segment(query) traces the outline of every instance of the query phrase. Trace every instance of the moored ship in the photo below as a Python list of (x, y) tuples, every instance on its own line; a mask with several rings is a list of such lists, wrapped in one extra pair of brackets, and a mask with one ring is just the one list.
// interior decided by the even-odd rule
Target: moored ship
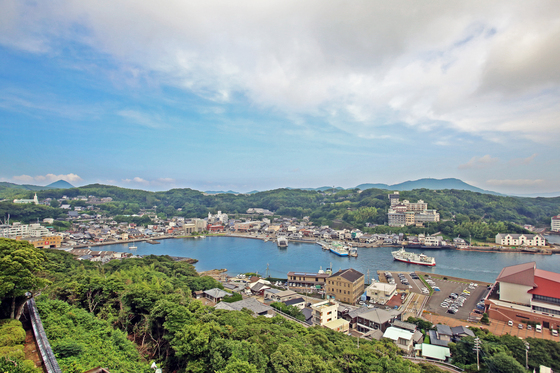
[(288, 241), (286, 237), (284, 236), (278, 236), (277, 239), (277, 243), (278, 247), (283, 248), (287, 248), (288, 246)]
[(436, 264), (434, 257), (429, 257), (424, 254), (418, 254), (410, 252), (406, 252), (403, 247), (400, 250), (392, 252), (392, 255), (395, 260), (407, 263), (414, 264), (429, 266), (435, 266)]
[(339, 256), (340, 256), (344, 257), (349, 256), (349, 251), (348, 247), (338, 242), (331, 242), (328, 247), (331, 252)]

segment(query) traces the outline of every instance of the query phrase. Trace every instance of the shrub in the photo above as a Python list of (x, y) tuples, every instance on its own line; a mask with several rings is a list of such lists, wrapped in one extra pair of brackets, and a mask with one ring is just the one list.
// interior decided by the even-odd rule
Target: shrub
[(25, 340), (26, 333), (22, 326), (21, 322), (17, 320), (2, 320), (0, 323), (0, 347), (7, 346), (12, 346), (22, 344)]

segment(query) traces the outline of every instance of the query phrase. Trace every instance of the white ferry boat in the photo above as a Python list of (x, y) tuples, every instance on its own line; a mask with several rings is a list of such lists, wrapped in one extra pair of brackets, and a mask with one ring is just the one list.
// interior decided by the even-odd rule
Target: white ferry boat
[(406, 252), (403, 247), (400, 250), (392, 252), (392, 255), (395, 260), (407, 263), (414, 264), (429, 266), (435, 266), (436, 264), (434, 257), (429, 257), (424, 254), (418, 254), (410, 252)]
[(286, 237), (284, 236), (278, 236), (277, 239), (277, 243), (278, 247), (283, 248), (287, 248), (288, 246), (288, 241)]
[(349, 248), (341, 243), (337, 242), (332, 242), (328, 245), (330, 251), (335, 254), (342, 257), (346, 257), (349, 256)]

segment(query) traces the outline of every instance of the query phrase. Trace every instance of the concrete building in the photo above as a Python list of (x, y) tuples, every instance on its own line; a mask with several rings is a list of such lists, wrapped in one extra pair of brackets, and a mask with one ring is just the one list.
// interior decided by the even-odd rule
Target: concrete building
[(50, 236), (45, 236), (38, 238), (31, 238), (27, 239), (28, 242), (32, 244), (35, 248), (57, 248), (61, 247), (62, 239), (62, 237), (57, 235), (48, 235)]
[(319, 325), (324, 326), (325, 324), (338, 319), (338, 308), (339, 304), (334, 301), (327, 300), (325, 301), (313, 304), (311, 306), (313, 317), (313, 325)]
[(397, 292), (397, 285), (393, 284), (378, 282), (372, 282), (366, 289), (366, 295), (368, 299), (374, 302), (379, 303), (385, 303), (393, 297)]
[(295, 291), (304, 292), (318, 292), (324, 290), (326, 280), (330, 275), (326, 273), (317, 273), (295, 272), (288, 272), (287, 276), (288, 280), (288, 284), (289, 288)]
[(495, 238), (495, 243), (500, 245), (507, 246), (545, 246), (546, 242), (545, 238), (539, 234), (502, 234), (498, 233)]
[(357, 320), (356, 329), (360, 332), (367, 333), (373, 330), (380, 330), (381, 332), (385, 332), (395, 320), (397, 316), (393, 313), (379, 308), (374, 308), (366, 312), (362, 313), (358, 315)]
[(400, 227), (414, 225), (421, 226), (425, 223), (436, 222), (440, 222), (440, 216), (435, 209), (428, 209), (428, 204), (422, 200), (418, 200), (416, 203), (412, 203), (407, 200), (399, 201), (399, 192), (395, 192), (387, 196), (391, 200), (391, 205), (388, 211), (388, 222), (389, 226)]
[(543, 328), (560, 328), (560, 273), (551, 272), (537, 269), (535, 261), (503, 268), (485, 301), (486, 310), (490, 318), (505, 321), (513, 321), (517, 323), (533, 321), (541, 324)]
[(331, 275), (327, 278), (326, 289), (326, 293), (328, 298), (352, 304), (356, 303), (364, 292), (364, 276), (365, 275), (351, 268), (349, 269), (341, 270)]
[(30, 238), (28, 237), (37, 238), (52, 235), (50, 231), (46, 228), (37, 223), (33, 224), (23, 224), (16, 222), (11, 225), (0, 225), (0, 237), (15, 239), (18, 238)]
[(551, 231), (558, 232), (560, 232), (560, 215), (556, 215), (558, 216), (553, 216), (551, 219)]

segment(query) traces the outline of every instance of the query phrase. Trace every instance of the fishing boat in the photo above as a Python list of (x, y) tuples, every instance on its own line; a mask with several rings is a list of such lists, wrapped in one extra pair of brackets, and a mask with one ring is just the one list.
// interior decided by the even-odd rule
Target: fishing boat
[(436, 264), (434, 257), (429, 257), (424, 254), (418, 254), (410, 252), (406, 252), (403, 247), (400, 250), (392, 252), (392, 257), (393, 255), (394, 260), (411, 264), (415, 264), (427, 266), (435, 266)]
[(128, 247), (129, 250), (133, 250), (137, 249), (137, 246), (133, 245)]
[(349, 256), (352, 257), (356, 257), (358, 256), (358, 252), (357, 248), (353, 247), (350, 247), (349, 252)]

